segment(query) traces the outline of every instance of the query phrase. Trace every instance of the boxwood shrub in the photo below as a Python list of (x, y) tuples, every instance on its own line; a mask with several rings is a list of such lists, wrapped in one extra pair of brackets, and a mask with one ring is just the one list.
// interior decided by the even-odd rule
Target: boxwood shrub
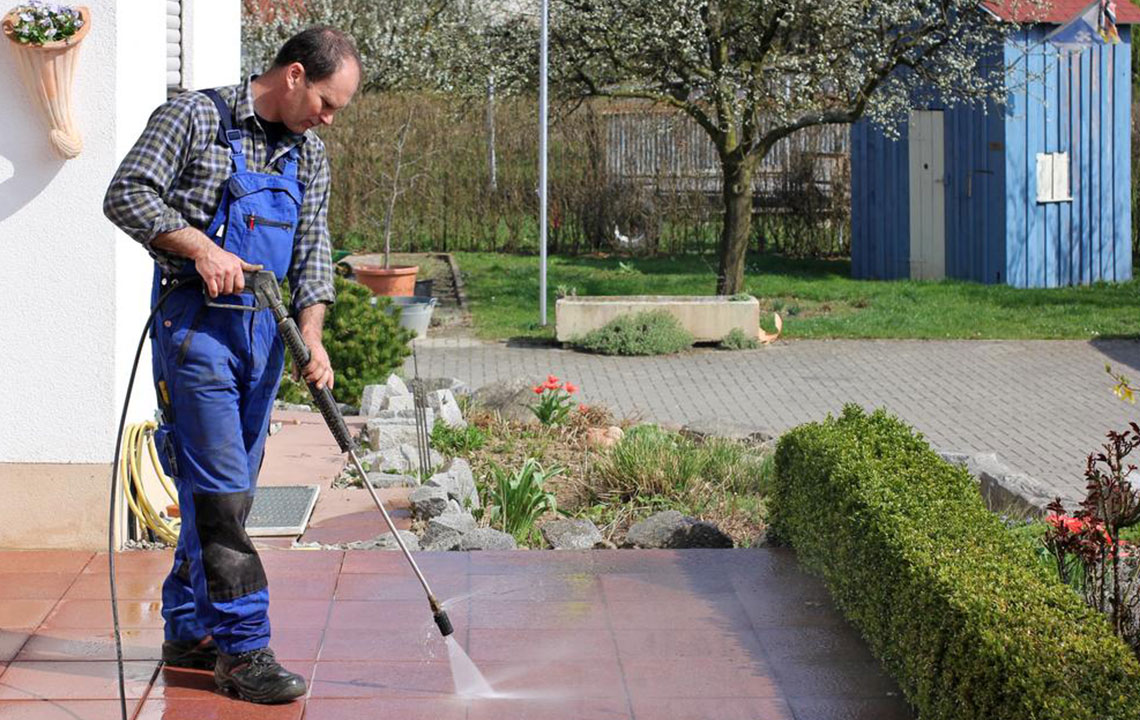
[(840, 417), (798, 427), (783, 436), (777, 448), (775, 477), (769, 500), (771, 531), (794, 547), (802, 564), (823, 578), (839, 608), (864, 637), (924, 720), (1135, 720), (1140, 717), (1140, 663), (1100, 616), (1038, 564), (1029, 542), (1010, 533), (984, 505), (974, 482), (964, 469), (947, 464), (909, 427), (881, 410), (871, 414), (849, 405)]
[(608, 355), (656, 355), (677, 353), (692, 346), (694, 339), (691, 333), (684, 329), (676, 318), (665, 309), (618, 315), (601, 327), (572, 340), (571, 344), (585, 351)]

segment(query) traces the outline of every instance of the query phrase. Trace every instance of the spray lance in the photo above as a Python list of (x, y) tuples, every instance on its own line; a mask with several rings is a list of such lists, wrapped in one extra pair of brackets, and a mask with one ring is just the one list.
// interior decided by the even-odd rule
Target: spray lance
[[(427, 581), (401, 537), (385, 507), (372, 486), (354, 448), (350, 433), (329, 387), (318, 388), (313, 382), (308, 382), (308, 387), (320, 412), (336, 441), (342, 453), (347, 453), (368, 492), (426, 593), (435, 623), (443, 636), (452, 635), (453, 628), (448, 616), (431, 590)], [(271, 271), (258, 270), (244, 273), (245, 287), (243, 292), (252, 294), (255, 300), (254, 307), (211, 303), (215, 306), (252, 311), (268, 309), (273, 313), (278, 331), (297, 368), (303, 368), (309, 364), (311, 355), (293, 318), (288, 314), (283, 301), (277, 279)]]

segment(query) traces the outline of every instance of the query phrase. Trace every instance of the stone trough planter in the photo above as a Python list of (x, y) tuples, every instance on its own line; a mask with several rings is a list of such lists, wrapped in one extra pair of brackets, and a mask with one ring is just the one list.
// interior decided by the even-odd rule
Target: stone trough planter
[(621, 315), (664, 309), (677, 318), (681, 325), (693, 335), (696, 342), (718, 342), (736, 327), (749, 338), (759, 337), (759, 301), (755, 298), (733, 299), (729, 296), (577, 296), (558, 299), (556, 303), (556, 321), (557, 341), (565, 343), (600, 327)]

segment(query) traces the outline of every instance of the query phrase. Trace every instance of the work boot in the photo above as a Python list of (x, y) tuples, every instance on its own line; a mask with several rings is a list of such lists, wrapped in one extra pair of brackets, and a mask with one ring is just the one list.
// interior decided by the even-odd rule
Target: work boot
[(162, 658), (165, 665), (171, 667), (204, 670), (210, 670), (214, 668), (218, 657), (218, 651), (212, 637), (208, 636), (200, 641), (193, 643), (181, 643), (169, 641), (164, 642), (162, 648)]
[(267, 647), (233, 655), (219, 651), (214, 671), (215, 682), (220, 689), (234, 692), (242, 699), (257, 703), (271, 704), (288, 702), (305, 695), (307, 688), (304, 678), (283, 668), (276, 660), (273, 651)]

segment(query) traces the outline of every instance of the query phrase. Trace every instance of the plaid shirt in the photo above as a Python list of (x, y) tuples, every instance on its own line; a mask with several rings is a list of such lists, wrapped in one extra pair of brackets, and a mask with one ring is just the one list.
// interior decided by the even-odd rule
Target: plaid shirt
[[(124, 159), (113, 178), (104, 199), (104, 215), (145, 248), (165, 272), (178, 271), (189, 260), (153, 247), (152, 242), (158, 235), (190, 226), (206, 232), (221, 199), (223, 185), (233, 171), (229, 148), (218, 141), (219, 114), (212, 100), (199, 92), (184, 92), (166, 102), (152, 114), (143, 133)], [(271, 164), (292, 147), (300, 144), (297, 173), (305, 188), (288, 276), (295, 311), (319, 302), (332, 303), (335, 297), (327, 216), (330, 172), (323, 142), (309, 130), (302, 135), (286, 132), (271, 158), (266, 135), (255, 117), (249, 77), (242, 84), (218, 89), (221, 96), (234, 110), (234, 126), (245, 129), (243, 147), (249, 170), (277, 174)]]

